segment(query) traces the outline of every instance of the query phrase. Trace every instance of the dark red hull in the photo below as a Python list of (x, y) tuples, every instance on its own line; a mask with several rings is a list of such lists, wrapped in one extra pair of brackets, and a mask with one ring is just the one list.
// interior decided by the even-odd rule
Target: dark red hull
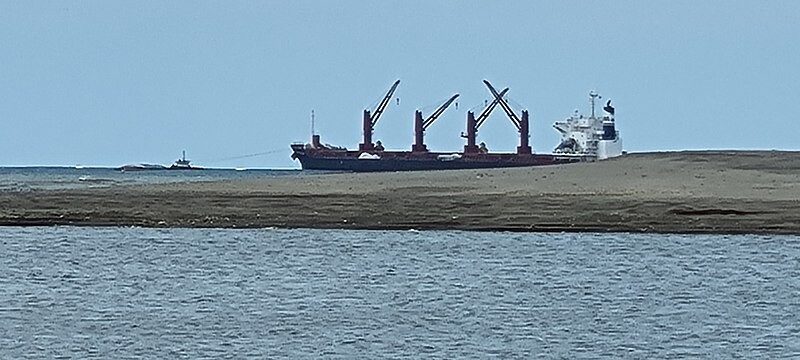
[(303, 169), (363, 172), (427, 170), (470, 169), (516, 167), (551, 165), (589, 161), (593, 158), (582, 156), (570, 156), (550, 154), (481, 153), (470, 154), (458, 153), (391, 151), (370, 152), (380, 158), (359, 158), (364, 152), (335, 149), (322, 149), (307, 147), (301, 144), (294, 144), (292, 157), (300, 161)]

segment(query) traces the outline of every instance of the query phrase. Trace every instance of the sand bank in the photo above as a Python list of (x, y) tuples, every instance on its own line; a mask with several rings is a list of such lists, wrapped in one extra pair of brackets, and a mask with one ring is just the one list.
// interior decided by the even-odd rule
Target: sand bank
[(800, 152), (756, 151), (709, 151), (692, 152), (638, 153), (600, 162), (542, 167), (502, 169), (352, 174), (333, 174), (267, 178), (254, 180), (203, 182), (127, 186), (74, 190), (58, 190), (0, 193), (0, 225), (54, 225), (59, 224), (169, 227), (289, 227), (387, 229), (445, 229), (535, 231), (604, 231), (722, 233), (800, 233)]

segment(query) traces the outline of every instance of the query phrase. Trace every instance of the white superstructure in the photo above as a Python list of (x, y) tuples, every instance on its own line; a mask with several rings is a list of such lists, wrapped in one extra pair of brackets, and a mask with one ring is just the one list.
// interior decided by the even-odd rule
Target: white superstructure
[(615, 157), (622, 155), (622, 139), (615, 127), (614, 110), (609, 99), (603, 110), (603, 117), (595, 116), (595, 100), (602, 97), (594, 91), (590, 91), (589, 95), (591, 103), (591, 116), (580, 115), (577, 110), (569, 117), (562, 121), (555, 122), (553, 127), (561, 133), (561, 141), (554, 151), (554, 153), (575, 155), (594, 156), (599, 160)]

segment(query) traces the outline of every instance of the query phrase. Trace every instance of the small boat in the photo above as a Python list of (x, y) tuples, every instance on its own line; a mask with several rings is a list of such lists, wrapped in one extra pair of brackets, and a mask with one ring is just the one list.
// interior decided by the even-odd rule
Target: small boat
[(182, 157), (178, 159), (168, 168), (166, 169), (173, 170), (196, 170), (203, 169), (200, 167), (195, 167), (191, 165), (190, 166), (190, 161), (186, 159), (185, 153), (185, 149), (183, 152), (182, 150)]
[(136, 163), (134, 164), (126, 164), (121, 166), (115, 169), (123, 172), (128, 171), (135, 171), (156, 170), (161, 170), (168, 169), (164, 166), (159, 164)]
[(140, 171), (163, 170), (201, 170), (204, 168), (200, 167), (192, 166), (189, 160), (187, 160), (185, 155), (185, 151), (182, 152), (182, 157), (176, 160), (173, 164), (168, 167), (160, 164), (142, 163), (126, 164), (115, 169), (123, 172), (130, 171)]

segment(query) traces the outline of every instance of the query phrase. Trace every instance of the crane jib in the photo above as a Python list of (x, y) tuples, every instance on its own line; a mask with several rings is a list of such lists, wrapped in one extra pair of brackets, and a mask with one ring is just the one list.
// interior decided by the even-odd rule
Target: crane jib
[(521, 122), (517, 116), (510, 107), (506, 101), (494, 88), (487, 80), (484, 80), (485, 85), (487, 86), (495, 98), (499, 103), (501, 107), (518, 130), (522, 129), (521, 128)]
[(423, 130), (428, 128), (459, 96), (459, 94), (455, 94), (450, 98), (432, 113), (428, 118), (424, 120), (423, 125)]
[[(498, 97), (494, 97), (496, 98), (488, 105), (486, 107), (482, 112), (476, 119), (476, 130), (480, 128), (480, 127), (485, 121), (493, 110), (498, 104)], [(510, 89), (506, 88), (500, 92), (500, 98), (502, 98)]]
[(392, 96), (399, 84), (401, 80), (397, 80), (392, 86), (376, 108), (372, 113), (371, 121), (371, 125), (374, 127), (384, 110), (388, 104)]

